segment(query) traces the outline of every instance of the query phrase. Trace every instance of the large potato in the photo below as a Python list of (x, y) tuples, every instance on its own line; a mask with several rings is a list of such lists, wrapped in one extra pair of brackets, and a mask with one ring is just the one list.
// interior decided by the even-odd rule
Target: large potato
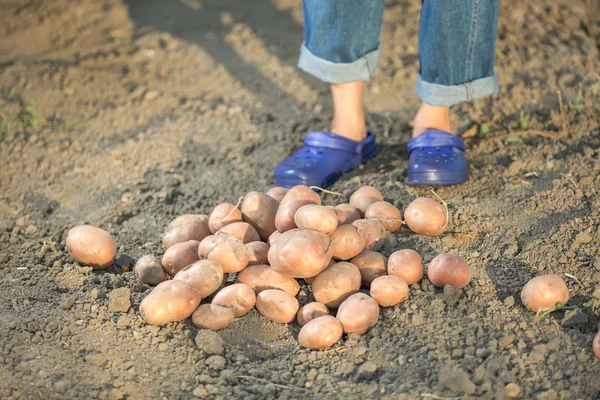
[(373, 280), (370, 287), (370, 293), (372, 298), (380, 305), (386, 307), (394, 306), (406, 300), (409, 295), (409, 291), (408, 284), (400, 277), (389, 275), (381, 276)]
[(211, 304), (202, 304), (192, 313), (192, 321), (195, 326), (201, 329), (207, 329), (215, 331), (226, 327), (234, 320), (234, 314), (232, 310), (222, 306)]
[(224, 272), (230, 273), (235, 272), (239, 272), (247, 266), (249, 261), (249, 253), (243, 242), (227, 235), (211, 235), (204, 239), (200, 244), (198, 251), (200, 257), (219, 262), (223, 268)]
[(218, 262), (211, 260), (199, 260), (185, 267), (175, 275), (173, 279), (186, 283), (201, 293), (202, 298), (205, 298), (217, 290), (223, 282), (224, 274), (223, 267)]
[(387, 263), (387, 271), (389, 275), (397, 276), (404, 279), (409, 286), (421, 280), (424, 274), (424, 271), (422, 261), (422, 257), (416, 251), (409, 249), (402, 249), (391, 254)]
[(186, 214), (178, 217), (171, 221), (162, 237), (162, 247), (165, 251), (174, 244), (191, 240), (202, 241), (207, 236), (211, 234), (208, 225), (208, 216), (201, 214)]
[(298, 341), (301, 346), (311, 349), (325, 349), (337, 343), (343, 334), (343, 326), (337, 319), (329, 315), (325, 315), (316, 318), (310, 321), (304, 326), (301, 329), (298, 336)]
[(345, 224), (351, 224), (355, 221), (362, 218), (360, 211), (355, 207), (347, 203), (342, 203), (335, 206), (334, 208), (338, 217), (338, 226)]
[(72, 228), (69, 232), (66, 239), (66, 246), (69, 253), (79, 264), (90, 266), (95, 269), (105, 269), (111, 266), (116, 255), (116, 241), (107, 231), (90, 225), (81, 225)]
[(330, 235), (332, 256), (335, 260), (348, 260), (360, 254), (365, 248), (365, 242), (355, 226), (346, 224), (340, 226)]
[(348, 262), (338, 262), (328, 267), (313, 279), (311, 285), (315, 299), (330, 308), (336, 308), (349, 296), (355, 293), (360, 289), (361, 283), (361, 276), (360, 272), (356, 266)]
[(278, 238), (281, 236), (281, 232), (277, 231), (274, 231), (269, 237), (267, 241), (267, 243), (269, 246), (273, 246), (273, 244), (277, 238)]
[(182, 320), (190, 316), (198, 306), (201, 300), (201, 296), (200, 292), (183, 282), (173, 280), (169, 280), (161, 283), (155, 287), (149, 295), (144, 298), (140, 305), (140, 313), (142, 317), (147, 323), (155, 325), (163, 325), (167, 323)]
[(242, 218), (241, 211), (233, 205), (229, 203), (221, 203), (215, 207), (209, 217), (208, 224), (211, 233), (215, 234), (218, 230), (227, 225), (234, 222), (243, 222)]
[(271, 197), (277, 201), (277, 203), (280, 203), (286, 193), (287, 194), (288, 190), (287, 188), (279, 187), (273, 187), (266, 192), (266, 196), (267, 195)]
[(266, 241), (272, 233), (276, 231), (275, 218), (279, 206), (279, 202), (268, 195), (256, 192), (249, 192), (244, 198), (241, 208), (242, 216), (244, 221), (252, 225), (256, 230), (260, 236), (260, 239)]
[(415, 233), (428, 236), (436, 236), (442, 234), (445, 230), (448, 224), (448, 217), (447, 210), (435, 200), (428, 198), (417, 198), (410, 203), (405, 210), (404, 215), (405, 220), (409, 228)]
[(389, 202), (381, 201), (372, 203), (366, 210), (365, 213), (365, 218), (370, 219), (374, 218), (382, 221), (387, 231), (394, 232), (398, 230), (402, 225), (402, 216), (401, 211)]
[(552, 310), (557, 307), (557, 303), (566, 304), (569, 299), (569, 293), (567, 285), (561, 277), (557, 275), (542, 275), (533, 278), (526, 283), (521, 292), (521, 300), (527, 309), (538, 312)]
[(298, 300), (295, 297), (284, 291), (276, 289), (268, 289), (260, 292), (257, 296), (256, 307), (261, 314), (272, 321), (282, 323), (288, 323), (293, 321), (299, 308)]
[(247, 250), (249, 254), (249, 259), (248, 266), (252, 265), (267, 264), (268, 262), (268, 252), (270, 247), (267, 243), (259, 241), (250, 242), (245, 245)]
[(304, 205), (311, 204), (321, 204), (320, 196), (308, 187), (303, 185), (298, 185), (290, 189), (285, 195), (281, 201), (278, 208), (275, 219), (275, 225), (278, 231), (282, 232), (282, 233), (297, 227), (294, 220), (294, 216), (297, 210)]
[(214, 297), (211, 304), (225, 307), (231, 309), (236, 317), (240, 317), (244, 315), (253, 308), (256, 303), (256, 295), (252, 288), (245, 284), (241, 283), (236, 283), (220, 290)]
[(294, 220), (298, 228), (308, 230), (313, 230), (322, 232), (328, 235), (332, 233), (336, 230), (338, 222), (337, 214), (331, 209), (324, 206), (313, 204), (308, 204), (299, 208), (294, 215)]
[(258, 233), (255, 228), (251, 225), (245, 222), (234, 222), (225, 226), (215, 233), (215, 235), (225, 235), (230, 236), (239, 240), (245, 244), (250, 242), (259, 241), (261, 239)]
[(310, 302), (300, 308), (298, 312), (296, 317), (298, 324), (302, 327), (310, 321), (318, 317), (325, 315), (329, 315), (329, 311), (327, 307), (323, 304), (319, 302)]
[(135, 265), (134, 270), (135, 275), (144, 283), (151, 285), (156, 285), (166, 280), (166, 276), (164, 271), (160, 263), (156, 259), (153, 255), (145, 255), (138, 260)]
[(165, 252), (162, 259), (162, 266), (164, 270), (168, 275), (173, 276), (185, 267), (199, 260), (198, 250), (200, 242), (193, 240), (189, 240), (189, 241), (177, 243), (168, 248)]
[(271, 246), (267, 257), (272, 268), (281, 273), (290, 277), (301, 278), (311, 277), (316, 275), (326, 268), (331, 259), (330, 240), (328, 236), (320, 232), (304, 230), (296, 230), (283, 233)]
[(428, 266), (427, 274), (430, 281), (434, 286), (442, 288), (446, 285), (450, 285), (456, 288), (461, 288), (467, 285), (471, 279), (471, 273), (470, 269), (464, 260), (461, 258), (452, 254), (444, 253), (435, 257)]
[(299, 284), (295, 279), (280, 273), (276, 271), (268, 265), (255, 265), (253, 266), (249, 266), (240, 272), (237, 276), (237, 282), (246, 284), (252, 288), (255, 292), (257, 294), (264, 290), (271, 289), (277, 289), (282, 290), (294, 296), (298, 295), (299, 289)]
[(386, 232), (385, 225), (379, 219), (361, 219), (352, 223), (358, 230), (358, 231), (365, 241), (365, 248), (369, 250), (376, 251), (380, 250), (385, 243), (386, 237)]
[(351, 333), (364, 334), (374, 326), (378, 322), (379, 316), (379, 306), (376, 301), (367, 295), (362, 293), (355, 293), (346, 299), (339, 307), (336, 317), (341, 323), (344, 328), (344, 333)]
[(371, 204), (375, 202), (384, 200), (383, 196), (379, 190), (371, 186), (366, 185), (361, 187), (352, 194), (349, 200), (350, 205), (351, 205), (360, 211), (361, 215), (365, 214), (366, 210)]
[(379, 253), (365, 249), (362, 253), (350, 260), (350, 262), (358, 268), (360, 272), (362, 280), (362, 285), (367, 288), (369, 288), (373, 280), (381, 276), (386, 275), (386, 269), (387, 261), (386, 257)]

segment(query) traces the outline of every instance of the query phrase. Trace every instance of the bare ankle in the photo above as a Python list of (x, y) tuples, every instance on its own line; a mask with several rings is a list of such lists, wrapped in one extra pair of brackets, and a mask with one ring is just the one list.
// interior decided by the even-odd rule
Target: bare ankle
[(331, 132), (337, 135), (356, 141), (362, 141), (366, 136), (366, 125), (362, 102), (362, 96), (363, 82), (352, 82), (344, 84), (332, 84), (331, 86), (334, 109), (334, 115), (332, 123)]
[(413, 124), (413, 131), (412, 138), (416, 137), (427, 130), (432, 129), (436, 129), (451, 132), (450, 116), (448, 107), (437, 106), (433, 106), (426, 103), (421, 103), (421, 106), (414, 119)]

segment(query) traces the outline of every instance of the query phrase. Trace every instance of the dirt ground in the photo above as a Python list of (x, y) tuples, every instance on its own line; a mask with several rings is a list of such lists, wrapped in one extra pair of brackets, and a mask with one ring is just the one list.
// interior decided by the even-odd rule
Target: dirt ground
[[(452, 120), (458, 134), (466, 133), (472, 179), (466, 184), (436, 191), (449, 205), (452, 218), (450, 230), (439, 238), (418, 237), (403, 229), (382, 250), (387, 255), (399, 248), (415, 248), (427, 261), (447, 250), (467, 259), (475, 276), (456, 304), (426, 280), (412, 287), (410, 300), (397, 307), (383, 310), (379, 324), (365, 336), (347, 337), (332, 351), (310, 352), (296, 345), (297, 326), (272, 323), (253, 311), (218, 334), (227, 342), (223, 352), (198, 347), (194, 340), (198, 330), (188, 321), (158, 327), (145, 325), (138, 314), (138, 304), (151, 288), (136, 280), (130, 268), (141, 254), (162, 254), (157, 240), (170, 219), (185, 212), (207, 213), (221, 201), (233, 202), (250, 190), (266, 191), (273, 183), (272, 170), (278, 161), (300, 146), (305, 132), (327, 128), (331, 113), (327, 86), (294, 68), (302, 36), (300, 0), (101, 0), (3, 0), (0, 9), (0, 398), (219, 398), (414, 399), (443, 397), (501, 399), (518, 392), (521, 399), (600, 399), (600, 361), (594, 358), (590, 345), (600, 322), (600, 26), (594, 2), (555, 0), (543, 2), (501, 1), (496, 65), (502, 91), (497, 97), (455, 107)], [(370, 128), (378, 134), (383, 153), (332, 187), (346, 198), (362, 183), (379, 187), (388, 201), (404, 208), (416, 195), (431, 195), (428, 189), (405, 187), (410, 120), (419, 103), (412, 91), (417, 71), (418, 0), (389, 0), (384, 17), (381, 66), (366, 91)], [(119, 256), (111, 269), (99, 272), (77, 266), (65, 251), (66, 228), (82, 223), (98, 225), (116, 236)], [(527, 279), (545, 272), (563, 275), (572, 294), (566, 308), (546, 316), (524, 311), (519, 293)], [(557, 90), (562, 94), (566, 129), (563, 133)], [(522, 134), (527, 130), (552, 131), (556, 135)], [(310, 290), (302, 288), (301, 303), (310, 300)], [(324, 194), (326, 204), (343, 201)]]

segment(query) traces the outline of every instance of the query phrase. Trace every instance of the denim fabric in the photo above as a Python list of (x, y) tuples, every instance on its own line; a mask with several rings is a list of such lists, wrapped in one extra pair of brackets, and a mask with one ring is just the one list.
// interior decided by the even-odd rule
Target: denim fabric
[[(499, 0), (424, 0), (421, 15), (419, 39), (420, 69), (415, 90), (422, 101), (434, 105), (447, 106), (497, 93), (498, 85), (494, 71), (496, 32)], [(303, 70), (329, 83), (344, 83), (371, 79), (379, 59), (379, 38), (384, 4), (383, 0), (303, 0), (305, 41), (302, 45), (298, 66)]]

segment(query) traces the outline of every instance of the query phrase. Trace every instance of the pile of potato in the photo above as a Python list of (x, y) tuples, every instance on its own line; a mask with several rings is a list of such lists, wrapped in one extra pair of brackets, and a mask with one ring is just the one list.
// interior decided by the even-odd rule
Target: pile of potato
[[(405, 224), (415, 233), (429, 236), (442, 235), (448, 223), (447, 207), (430, 198), (417, 198), (404, 210), (404, 221), (400, 209), (385, 201), (379, 190), (370, 186), (362, 186), (350, 197), (349, 202), (331, 206), (322, 206), (320, 195), (308, 187), (300, 185), (289, 189), (275, 187), (265, 193), (249, 192), (238, 207), (228, 203), (219, 204), (210, 215), (187, 214), (174, 219), (168, 226), (162, 238), (164, 254), (160, 263), (152, 254), (141, 257), (135, 265), (135, 274), (145, 283), (156, 286), (140, 305), (140, 314), (148, 324), (161, 325), (190, 317), (198, 328), (216, 330), (227, 327), (235, 318), (242, 317), (254, 307), (265, 317), (277, 323), (292, 323), (295, 319), (301, 327), (298, 339), (300, 345), (312, 349), (325, 349), (337, 343), (344, 333), (364, 334), (378, 322), (380, 307), (393, 307), (409, 298), (409, 286), (422, 279), (424, 272), (421, 255), (410, 249), (401, 249), (386, 257), (378, 252), (385, 243), (388, 232), (395, 232)], [(109, 268), (116, 253), (116, 242), (108, 233), (98, 228), (83, 225), (73, 228), (67, 238), (67, 249), (78, 262), (100, 268)], [(437, 287), (452, 286), (460, 289), (469, 283), (472, 274), (465, 261), (454, 255), (446, 253), (437, 256), (430, 263), (427, 270), (428, 280)], [(549, 307), (568, 300), (568, 291), (555, 281), (548, 283), (561, 290), (556, 297), (546, 294), (539, 297), (535, 288), (550, 278), (538, 277), (538, 281), (524, 287), (523, 302), (528, 308), (538, 311), (542, 306)], [(303, 279), (309, 284), (315, 301), (301, 307), (296, 297), (301, 289), (298, 279)], [(235, 283), (226, 285), (226, 274), (234, 274)], [(200, 304), (206, 298), (212, 298), (211, 303)], [(600, 339), (596, 338), (595, 346), (600, 348)]]

